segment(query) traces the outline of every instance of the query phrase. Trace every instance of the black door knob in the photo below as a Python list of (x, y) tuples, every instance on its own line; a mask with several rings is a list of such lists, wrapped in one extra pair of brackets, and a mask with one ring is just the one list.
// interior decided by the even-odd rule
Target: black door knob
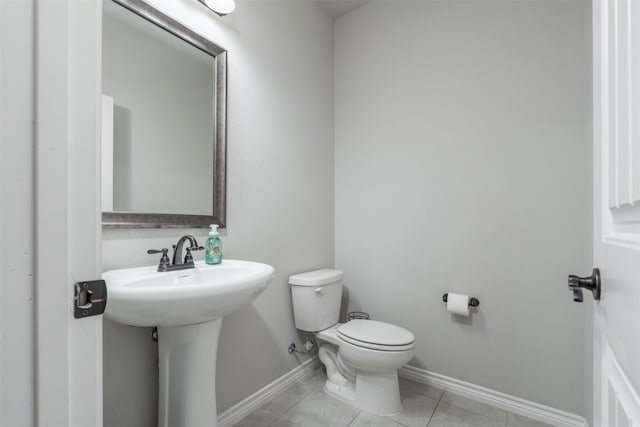
[(594, 268), (591, 276), (585, 277), (580, 277), (573, 275), (568, 275), (568, 284), (569, 288), (573, 293), (574, 302), (583, 302), (583, 298), (582, 289), (586, 289), (592, 292), (594, 300), (600, 300), (601, 290), (601, 280), (600, 273), (598, 268)]

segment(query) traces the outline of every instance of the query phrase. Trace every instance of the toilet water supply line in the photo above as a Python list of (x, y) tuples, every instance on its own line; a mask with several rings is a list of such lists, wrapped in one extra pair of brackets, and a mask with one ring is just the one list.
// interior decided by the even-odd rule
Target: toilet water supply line
[(302, 350), (299, 350), (294, 342), (292, 342), (288, 348), (288, 352), (291, 353), (300, 353), (304, 354), (312, 352), (315, 348), (315, 345), (309, 340), (307, 340), (304, 344)]

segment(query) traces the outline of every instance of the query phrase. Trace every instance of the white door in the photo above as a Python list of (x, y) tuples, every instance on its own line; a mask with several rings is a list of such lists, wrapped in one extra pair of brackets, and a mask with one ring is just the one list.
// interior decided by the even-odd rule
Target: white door
[(100, 278), (100, 200), (98, 150), (100, 138), (101, 48), (101, 0), (35, 0), (35, 57), (36, 61), (35, 84), (35, 278), (36, 326), (35, 383), (36, 387), (35, 424), (57, 427), (96, 427), (102, 425), (102, 316), (74, 319), (74, 283)]
[(593, 9), (594, 39), (594, 222), (594, 263), (601, 270), (603, 286), (601, 300), (594, 303), (594, 426), (611, 427), (640, 426), (640, 299), (640, 0), (595, 0)]

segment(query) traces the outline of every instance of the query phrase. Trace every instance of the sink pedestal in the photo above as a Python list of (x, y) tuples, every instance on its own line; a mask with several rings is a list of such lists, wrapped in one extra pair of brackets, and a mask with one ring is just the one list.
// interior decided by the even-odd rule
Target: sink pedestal
[(159, 361), (159, 427), (216, 427), (217, 421), (215, 386), (216, 360), (219, 334), (222, 322), (222, 317), (208, 322), (182, 326), (158, 327)]
[(158, 326), (159, 348), (159, 427), (216, 427), (217, 419), (215, 387), (216, 361), (219, 334), (223, 316), (232, 313), (249, 304), (266, 288), (274, 276), (273, 266), (255, 262), (225, 259), (218, 265), (209, 265), (202, 261), (195, 261), (194, 268), (157, 272), (158, 265), (107, 271), (102, 274), (107, 284), (109, 300), (104, 314), (112, 320), (125, 325), (147, 327)]

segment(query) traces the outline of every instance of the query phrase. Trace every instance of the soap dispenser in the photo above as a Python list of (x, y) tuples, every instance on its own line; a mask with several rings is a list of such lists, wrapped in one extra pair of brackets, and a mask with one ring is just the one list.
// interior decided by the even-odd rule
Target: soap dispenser
[(222, 260), (222, 243), (219, 237), (219, 234), (217, 230), (218, 226), (219, 225), (213, 224), (210, 225), (211, 229), (205, 244), (205, 262), (211, 265), (220, 264)]

